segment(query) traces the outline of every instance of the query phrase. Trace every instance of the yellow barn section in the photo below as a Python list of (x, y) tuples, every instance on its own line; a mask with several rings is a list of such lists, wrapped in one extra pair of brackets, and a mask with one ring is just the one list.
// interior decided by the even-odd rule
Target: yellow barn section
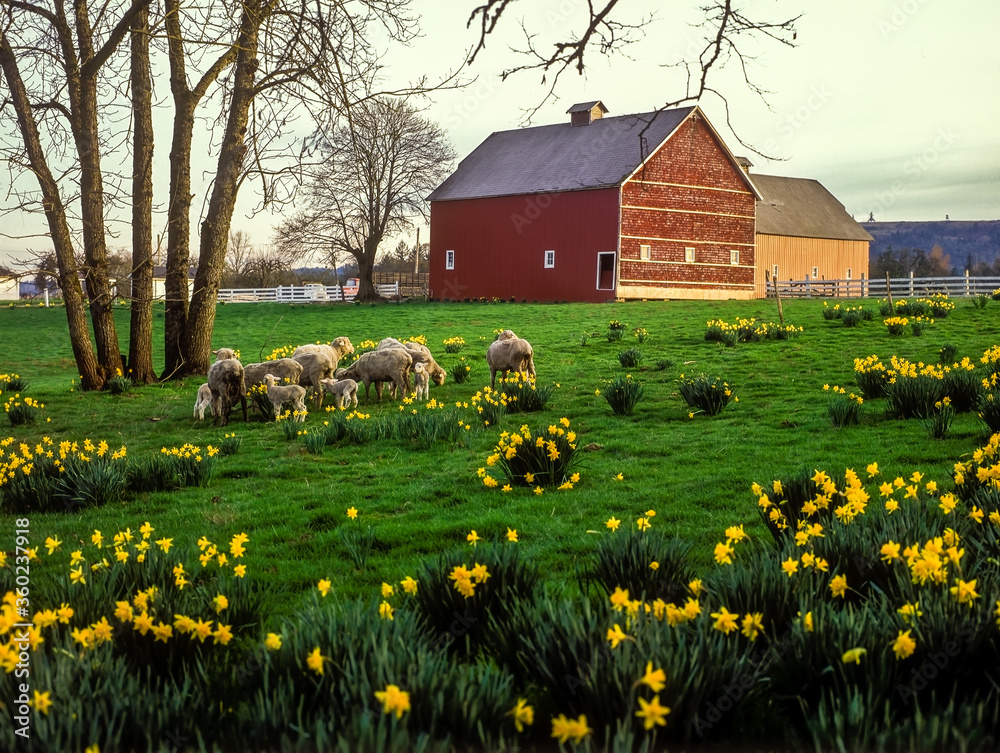
[[(868, 278), (870, 234), (849, 215), (842, 204), (816, 180), (753, 174), (751, 179), (764, 199), (757, 201), (755, 245), (755, 296), (764, 297), (774, 275), (780, 281), (802, 281), (859, 280)], [(741, 157), (741, 163), (748, 172), (749, 161)]]
[(756, 237), (756, 257), (758, 261), (755, 271), (755, 293), (757, 297), (765, 297), (772, 278), (776, 272), (779, 280), (803, 281), (808, 278), (815, 281), (832, 280), (859, 280), (868, 278), (869, 258), (869, 242), (865, 240), (849, 240), (773, 235), (758, 233)]

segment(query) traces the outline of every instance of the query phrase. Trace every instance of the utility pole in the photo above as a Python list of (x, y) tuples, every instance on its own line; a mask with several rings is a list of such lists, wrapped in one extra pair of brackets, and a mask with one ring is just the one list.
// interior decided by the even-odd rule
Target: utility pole
[(414, 274), (418, 274), (419, 270), (420, 240), (420, 226), (417, 229), (416, 241), (416, 245), (414, 255)]

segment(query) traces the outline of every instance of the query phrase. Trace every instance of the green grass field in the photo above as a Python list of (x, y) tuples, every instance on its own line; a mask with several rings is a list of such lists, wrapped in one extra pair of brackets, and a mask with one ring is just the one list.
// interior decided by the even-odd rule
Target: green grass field
[[(276, 614), (295, 610), (296, 598), (322, 578), (330, 578), (337, 596), (372, 598), (383, 581), (396, 582), (415, 573), (419, 562), (448, 548), (464, 546), (472, 528), (484, 539), (503, 538), (508, 528), (516, 529), (523, 554), (537, 563), (552, 588), (573, 587), (597, 534), (612, 515), (630, 526), (645, 510), (656, 510), (653, 526), (693, 542), (696, 560), (707, 567), (726, 526), (744, 524), (748, 532), (765, 533), (750, 485), (816, 468), (838, 473), (877, 461), (883, 477), (908, 476), (916, 469), (948, 488), (954, 462), (983, 444), (987, 430), (973, 412), (959, 415), (946, 439), (932, 439), (923, 421), (886, 418), (884, 400), (866, 401), (861, 425), (835, 430), (828, 416), (826, 384), (854, 388), (853, 358), (874, 355), (934, 363), (946, 343), (977, 363), (985, 350), (997, 344), (998, 304), (979, 310), (966, 300), (919, 336), (889, 336), (879, 316), (854, 328), (823, 319), (820, 300), (785, 301), (785, 321), (804, 328), (799, 338), (724, 346), (704, 339), (708, 319), (778, 321), (774, 302), (640, 302), (598, 305), (458, 304), (410, 303), (369, 306), (228, 305), (218, 309), (212, 346), (240, 348), (244, 363), (260, 360), (274, 348), (347, 336), (354, 342), (423, 335), (438, 361), (451, 373), (461, 354), (472, 368), (470, 382), (431, 387), (431, 397), (448, 405), (466, 402), (489, 381), (484, 354), (497, 329), (510, 328), (533, 344), (539, 385), (557, 385), (543, 413), (507, 415), (498, 427), (482, 427), (471, 408), (462, 410), (471, 428), (460, 442), (421, 449), (404, 442), (329, 445), (321, 456), (308, 453), (302, 441), (286, 439), (281, 425), (254, 420), (244, 425), (236, 410), (229, 428), (193, 420), (191, 413), (200, 380), (173, 381), (132, 390), (122, 396), (73, 390), (76, 376), (63, 309), (16, 306), (0, 310), (3, 349), (0, 372), (18, 373), (28, 384), (24, 393), (46, 404), (38, 425), (0, 429), (18, 442), (106, 440), (113, 449), (125, 444), (130, 459), (187, 443), (216, 446), (233, 430), (243, 440), (239, 454), (218, 458), (217, 475), (207, 487), (146, 494), (120, 505), (30, 516), (35, 544), (53, 534), (68, 552), (100, 528), (107, 535), (149, 521), (159, 534), (190, 542), (205, 534), (217, 542), (246, 531), (252, 562), (247, 577), (288, 591), (271, 609)], [(508, 493), (485, 487), (477, 474), (504, 429), (545, 427), (567, 417), (578, 436), (580, 480), (573, 489), (536, 494), (523, 487)], [(739, 399), (716, 417), (690, 414), (677, 389), (680, 376), (703, 373), (729, 381)], [(631, 417), (614, 416), (605, 399), (594, 392), (627, 372), (644, 385), (645, 395)], [(363, 572), (356, 568), (343, 545), (350, 506), (358, 509), (361, 525), (375, 527), (375, 544)], [(617, 361), (619, 349), (636, 346), (644, 352), (641, 367), (625, 370)], [(379, 406), (372, 391), (371, 415), (399, 415), (400, 403), (387, 398)], [(605, 336), (612, 318), (627, 324), (625, 341), (611, 344)], [(460, 355), (445, 354), (442, 340), (458, 336), (467, 342)], [(161, 348), (163, 313), (156, 312), (155, 351)], [(645, 327), (650, 339), (638, 346), (631, 330)], [(325, 417), (313, 412), (305, 423), (306, 430), (320, 426)], [(118, 313), (123, 339), (127, 343), (127, 309)]]

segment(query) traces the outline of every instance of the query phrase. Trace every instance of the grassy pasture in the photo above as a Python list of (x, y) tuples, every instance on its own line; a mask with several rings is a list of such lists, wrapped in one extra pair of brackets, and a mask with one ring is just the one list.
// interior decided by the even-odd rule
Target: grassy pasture
[[(53, 534), (68, 551), (87, 541), (95, 527), (109, 534), (150, 521), (160, 534), (191, 541), (204, 534), (219, 542), (245, 530), (254, 564), (247, 577), (299, 594), (329, 577), (338, 596), (372, 598), (382, 581), (395, 582), (415, 573), (419, 562), (448, 548), (464, 546), (470, 529), (487, 539), (503, 538), (508, 527), (518, 530), (523, 555), (537, 563), (551, 586), (572, 585), (609, 516), (631, 526), (645, 510), (656, 510), (653, 525), (691, 541), (700, 564), (709, 566), (712, 547), (727, 526), (745, 524), (747, 531), (767, 536), (749, 487), (806, 469), (857, 470), (876, 460), (884, 477), (907, 476), (917, 469), (949, 489), (952, 463), (982, 444), (987, 432), (975, 414), (960, 414), (946, 439), (931, 439), (923, 421), (886, 419), (884, 400), (866, 401), (861, 425), (834, 430), (827, 414), (826, 384), (853, 387), (853, 358), (875, 354), (933, 363), (946, 343), (975, 361), (997, 342), (997, 305), (980, 310), (965, 300), (920, 336), (889, 336), (879, 317), (852, 328), (823, 319), (819, 300), (785, 301), (785, 321), (805, 328), (797, 339), (722, 346), (703, 339), (708, 319), (778, 321), (773, 302), (639, 302), (619, 304), (405, 304), (376, 306), (244, 304), (218, 307), (212, 347), (239, 347), (244, 363), (259, 360), (274, 348), (347, 336), (354, 342), (424, 335), (436, 358), (450, 373), (461, 355), (472, 368), (470, 382), (432, 387), (430, 396), (449, 405), (466, 401), (489, 381), (484, 353), (496, 329), (510, 328), (533, 343), (539, 384), (558, 384), (544, 413), (505, 416), (500, 427), (481, 427), (471, 409), (464, 412), (472, 428), (461, 443), (421, 450), (401, 442), (328, 446), (323, 455), (309, 455), (301, 441), (287, 440), (279, 424), (234, 419), (226, 429), (192, 419), (191, 411), (200, 380), (171, 381), (116, 395), (73, 390), (75, 373), (63, 310), (16, 306), (0, 310), (3, 349), (0, 372), (16, 372), (29, 383), (24, 393), (46, 404), (39, 425), (0, 429), (19, 442), (103, 440), (134, 457), (187, 443), (217, 446), (233, 430), (243, 439), (239, 454), (219, 458), (217, 475), (208, 487), (146, 494), (123, 505), (30, 516), (34, 544)], [(581, 481), (573, 489), (536, 495), (522, 487), (508, 493), (485, 488), (477, 475), (502, 430), (552, 425), (565, 416), (579, 436)], [(738, 400), (716, 417), (691, 416), (677, 389), (680, 374), (719, 376), (734, 386)], [(646, 394), (631, 417), (614, 416), (604, 398), (594, 394), (608, 380), (626, 372), (644, 384)], [(357, 507), (362, 525), (375, 526), (375, 544), (366, 568), (359, 572), (345, 551), (346, 509)], [(624, 370), (616, 353), (630, 346), (643, 350), (642, 367)], [(625, 341), (609, 343), (604, 335), (612, 318), (627, 324)], [(399, 414), (400, 404), (387, 398), (379, 406), (372, 392), (371, 414)], [(445, 354), (442, 340), (460, 335), (467, 343), (460, 355)], [(295, 611), (297, 600), (283, 597), (272, 604), (275, 614)], [(156, 311), (154, 344), (162, 342), (162, 310)], [(650, 339), (638, 346), (631, 330), (645, 327)], [(306, 430), (323, 422), (314, 411), (305, 422)], [(126, 332), (128, 311), (118, 311), (121, 332)]]

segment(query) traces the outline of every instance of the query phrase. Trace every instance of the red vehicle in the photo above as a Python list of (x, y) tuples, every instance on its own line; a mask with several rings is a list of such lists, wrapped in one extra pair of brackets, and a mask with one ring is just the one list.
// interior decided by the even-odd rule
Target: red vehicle
[(360, 278), (350, 278), (345, 281), (342, 290), (345, 298), (352, 298), (356, 296), (359, 290)]

